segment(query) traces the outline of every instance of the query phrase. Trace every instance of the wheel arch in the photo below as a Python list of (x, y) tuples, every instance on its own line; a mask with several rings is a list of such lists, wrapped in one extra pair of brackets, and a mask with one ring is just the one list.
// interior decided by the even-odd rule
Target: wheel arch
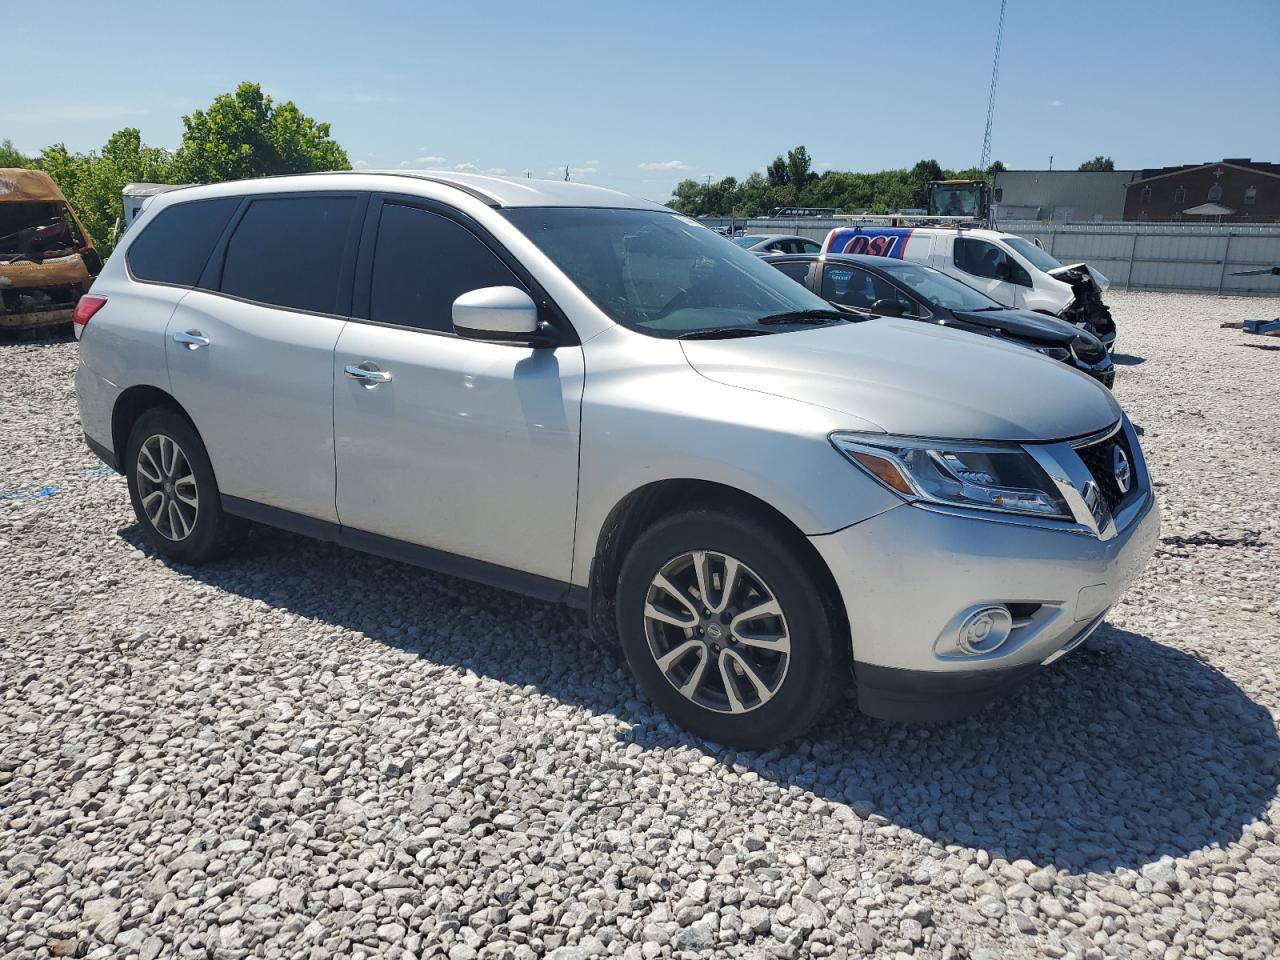
[(125, 450), (130, 433), (140, 417), (149, 410), (157, 408), (170, 409), (184, 418), (199, 437), (199, 432), (189, 414), (173, 396), (161, 388), (148, 384), (140, 384), (128, 388), (119, 395), (112, 408), (111, 427), (112, 448), (122, 473), (125, 469)]
[(618, 579), (629, 546), (644, 529), (661, 518), (681, 510), (702, 507), (742, 512), (773, 527), (794, 545), (806, 567), (820, 584), (835, 622), (847, 641), (849, 634), (847, 615), (840, 591), (828, 565), (797, 524), (774, 506), (752, 494), (721, 482), (684, 478), (653, 481), (628, 493), (610, 511), (598, 532), (589, 574), (587, 605), (592, 633), (602, 643), (616, 646), (615, 604)]

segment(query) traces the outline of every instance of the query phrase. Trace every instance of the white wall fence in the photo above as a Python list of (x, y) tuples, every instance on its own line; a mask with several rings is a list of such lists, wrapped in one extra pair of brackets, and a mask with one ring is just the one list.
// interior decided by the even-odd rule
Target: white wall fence
[[(1280, 275), (1239, 276), (1234, 274), (1280, 266), (1280, 225), (1135, 223), (1044, 224), (1037, 221), (1001, 221), (999, 229), (1034, 240), (1038, 238), (1049, 253), (1063, 263), (1088, 262), (1121, 288), (1200, 292), (1215, 294), (1280, 296)], [(737, 220), (734, 224), (750, 233), (788, 233), (822, 240), (832, 227), (849, 225), (847, 220), (819, 218), (795, 219), (764, 219)], [(727, 219), (703, 221), (711, 225), (729, 225)]]

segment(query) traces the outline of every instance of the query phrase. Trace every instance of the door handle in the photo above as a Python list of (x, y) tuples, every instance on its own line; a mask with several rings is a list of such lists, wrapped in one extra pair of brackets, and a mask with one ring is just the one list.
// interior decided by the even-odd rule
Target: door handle
[(343, 368), (346, 377), (361, 383), (367, 389), (372, 389), (382, 384), (391, 382), (393, 378), (391, 372), (380, 370), (372, 361), (366, 361), (358, 365), (348, 365)]
[(208, 345), (211, 341), (198, 330), (191, 330), (193, 331), (177, 332), (173, 334), (173, 340), (178, 343), (185, 345), (188, 350), (195, 350)]

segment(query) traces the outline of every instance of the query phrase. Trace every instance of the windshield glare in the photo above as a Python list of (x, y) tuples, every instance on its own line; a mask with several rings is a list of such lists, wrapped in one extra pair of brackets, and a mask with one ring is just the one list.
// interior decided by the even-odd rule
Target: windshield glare
[(1010, 247), (1042, 271), (1048, 271), (1059, 268), (1063, 265), (1040, 247), (1031, 242), (1019, 237), (1004, 237), (1004, 242)]
[(1002, 308), (1000, 304), (979, 291), (958, 280), (930, 267), (907, 263), (894, 262), (880, 267), (895, 279), (934, 306), (960, 311), (975, 311), (995, 307)]
[(775, 332), (780, 328), (756, 324), (763, 318), (781, 313), (816, 310), (831, 312), (829, 304), (768, 264), (725, 238), (687, 218), (668, 212), (599, 208), (505, 208), (502, 213), (568, 275), (598, 307), (618, 323), (648, 335), (673, 338), (698, 331), (741, 328)]
[(733, 242), (742, 247), (748, 248), (765, 239), (765, 236), (755, 235), (748, 235), (733, 238)]

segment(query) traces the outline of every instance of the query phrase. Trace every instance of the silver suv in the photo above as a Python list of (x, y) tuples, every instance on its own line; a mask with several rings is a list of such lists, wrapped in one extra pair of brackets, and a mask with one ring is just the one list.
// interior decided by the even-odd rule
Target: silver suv
[(1082, 642), (1151, 555), (1159, 516), (1136, 433), (1109, 392), (1085, 376), (1034, 352), (907, 319), (850, 317), (725, 238), (661, 206), (590, 186), (452, 174), (359, 172), (270, 179), (177, 190), (154, 199), (78, 307), (80, 416), (90, 448), (125, 475), (140, 527), (160, 555), (199, 564), (233, 546), (252, 520), (585, 609), (600, 641), (619, 643), (644, 692), (683, 727), (710, 740), (758, 748), (794, 737), (815, 722), (852, 679), (863, 711), (889, 719), (954, 718)]

